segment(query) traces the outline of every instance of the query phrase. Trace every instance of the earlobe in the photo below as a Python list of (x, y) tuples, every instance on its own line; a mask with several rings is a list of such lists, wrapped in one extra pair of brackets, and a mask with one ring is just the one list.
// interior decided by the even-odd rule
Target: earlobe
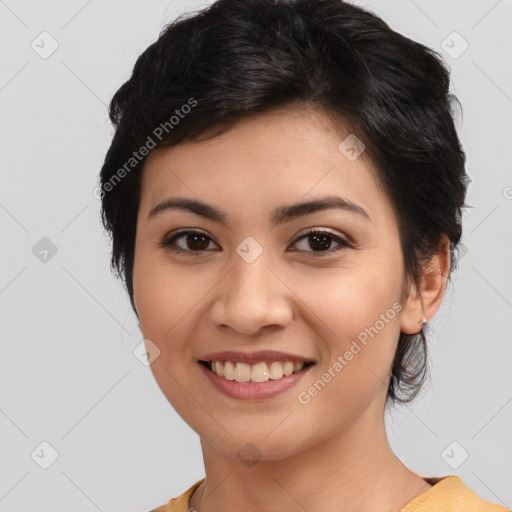
[(415, 285), (412, 285), (401, 315), (400, 324), (400, 328), (401, 332), (411, 335), (419, 332), (427, 321), (427, 318), (422, 298), (418, 292)]
[(406, 334), (417, 334), (423, 327), (427, 321), (433, 317), (439, 308), (443, 299), (450, 270), (451, 259), (450, 258), (450, 241), (444, 233), (438, 247), (438, 253), (434, 255), (428, 263), (424, 265), (422, 274), (418, 290), (414, 284), (412, 286), (403, 309), (400, 324), (401, 331)]

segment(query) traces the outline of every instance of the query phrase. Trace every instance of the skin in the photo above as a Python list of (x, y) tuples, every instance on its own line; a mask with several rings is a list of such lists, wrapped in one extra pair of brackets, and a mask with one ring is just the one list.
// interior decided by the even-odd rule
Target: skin
[[(337, 147), (348, 134), (342, 124), (309, 107), (281, 109), (246, 119), (222, 135), (151, 152), (145, 164), (137, 226), (134, 269), (134, 298), (142, 332), (161, 352), (150, 366), (158, 385), (172, 406), (200, 437), (207, 479), (191, 497), (190, 506), (201, 512), (216, 512), (240, 509), (250, 512), (342, 510), (346, 512), (395, 512), (432, 486), (404, 466), (391, 450), (385, 431), (384, 406), (392, 363), (400, 332), (412, 334), (420, 330), (419, 320), (432, 318), (443, 299), (449, 266), (449, 252), (446, 238), (424, 272), (421, 287), (407, 286), (397, 224), (389, 199), (380, 187), (366, 153), (350, 162)], [(280, 350), (318, 361), (296, 386), (268, 400), (248, 401), (233, 399), (215, 390), (196, 361), (209, 352), (221, 350), (253, 351), (266, 349)], [(307, 405), (298, 402), (297, 393), (308, 390), (365, 329), (370, 327), (397, 302), (403, 307)], [(335, 193), (364, 208), (372, 220), (340, 208), (318, 211), (277, 226), (270, 224), (269, 215), (274, 208)], [(148, 219), (150, 210), (169, 197), (182, 197), (204, 201), (227, 213), (226, 223), (212, 221), (183, 210), (172, 209)], [(159, 245), (170, 233), (183, 228), (194, 228), (209, 236), (198, 244), (184, 236), (174, 242), (188, 254), (181, 254)], [(353, 241), (353, 246), (331, 252), (340, 245), (332, 238), (320, 249), (304, 232), (311, 226)], [(235, 250), (248, 235), (254, 238), (264, 250), (250, 265)], [(257, 447), (261, 458), (250, 467), (236, 455), (248, 441)]]

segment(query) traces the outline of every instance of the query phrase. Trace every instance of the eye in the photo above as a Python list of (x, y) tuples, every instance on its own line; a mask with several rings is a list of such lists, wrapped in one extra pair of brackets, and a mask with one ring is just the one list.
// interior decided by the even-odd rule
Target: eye
[[(331, 254), (344, 248), (352, 247), (352, 244), (335, 234), (325, 230), (320, 230), (316, 228), (309, 228), (306, 234), (299, 237), (294, 243), (309, 239), (309, 242), (306, 242), (309, 247), (317, 249), (313, 251), (305, 251), (316, 253), (314, 257), (322, 257), (326, 254)], [(329, 249), (333, 240), (339, 245), (333, 249)]]
[[(164, 238), (159, 244), (161, 247), (166, 248), (178, 253), (185, 253), (193, 256), (197, 256), (204, 252), (209, 246), (212, 239), (207, 235), (201, 231), (189, 229), (176, 233), (172, 236)], [(309, 247), (316, 250), (305, 252), (311, 252), (316, 253), (314, 257), (321, 257), (325, 254), (330, 254), (345, 248), (352, 247), (352, 244), (335, 234), (325, 230), (321, 230), (314, 228), (309, 228), (307, 233), (297, 238), (293, 244), (297, 244), (305, 239), (309, 239)], [(339, 245), (333, 249), (330, 247), (333, 240)], [(184, 243), (178, 243), (182, 238)]]
[[(208, 248), (211, 238), (203, 232), (195, 230), (184, 230), (186, 231), (181, 231), (175, 234), (171, 237), (166, 237), (159, 245), (164, 248), (168, 248), (173, 251), (179, 253), (186, 253), (197, 257), (202, 252)], [(185, 246), (175, 243), (181, 239), (185, 239)]]

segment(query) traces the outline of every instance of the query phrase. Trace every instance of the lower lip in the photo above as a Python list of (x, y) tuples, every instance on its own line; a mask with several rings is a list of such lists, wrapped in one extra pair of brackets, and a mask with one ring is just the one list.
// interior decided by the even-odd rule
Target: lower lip
[(209, 370), (203, 363), (198, 363), (204, 373), (216, 389), (229, 397), (244, 400), (259, 400), (273, 397), (286, 390), (294, 386), (314, 365), (307, 366), (297, 373), (277, 379), (269, 379), (268, 381), (260, 383), (250, 382), (238, 382), (234, 380), (228, 380)]

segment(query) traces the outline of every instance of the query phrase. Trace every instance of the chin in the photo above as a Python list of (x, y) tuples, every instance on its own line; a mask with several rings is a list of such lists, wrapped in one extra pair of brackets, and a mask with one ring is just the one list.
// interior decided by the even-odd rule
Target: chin
[[(222, 428), (222, 434), (217, 433), (212, 436), (211, 431), (204, 436), (199, 432), (202, 444), (205, 442), (213, 446), (213, 448), (227, 456), (239, 459), (243, 463), (248, 467), (252, 467), (256, 462), (269, 461), (276, 461), (283, 460), (296, 455), (315, 443), (315, 439), (303, 440), (298, 440), (294, 434), (285, 430), (281, 432), (272, 432), (272, 428), (266, 428), (262, 429), (254, 429), (242, 435), (238, 433), (231, 438)], [(225, 425), (228, 432), (236, 432), (236, 429), (231, 430), (230, 425)]]

